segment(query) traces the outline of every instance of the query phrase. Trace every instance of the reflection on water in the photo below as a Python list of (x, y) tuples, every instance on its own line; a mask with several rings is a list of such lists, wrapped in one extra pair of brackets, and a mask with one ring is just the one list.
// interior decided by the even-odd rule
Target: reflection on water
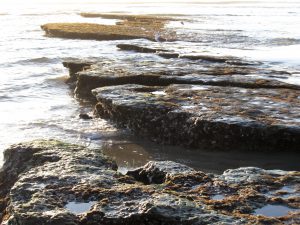
[(130, 169), (142, 166), (150, 160), (170, 160), (185, 164), (199, 170), (206, 172), (221, 173), (225, 170), (230, 168), (232, 169), (240, 167), (244, 167), (253, 166), (268, 169), (297, 170), (300, 170), (299, 160), (300, 154), (288, 154), (277, 152), (271, 154), (262, 152), (256, 152), (254, 155), (252, 152), (234, 151), (211, 151), (198, 149), (196, 150), (187, 149), (182, 147), (174, 146), (159, 145), (146, 140), (137, 139), (127, 134), (126, 138), (122, 140), (110, 142), (103, 145), (104, 153), (115, 159), (119, 167), (119, 170), (123, 173)]
[(96, 202), (92, 201), (90, 202), (85, 203), (77, 202), (69, 202), (66, 206), (65, 205), (66, 209), (75, 214), (81, 214), (86, 212), (90, 210), (91, 208)]
[(256, 210), (255, 210), (254, 214), (257, 215), (261, 215), (269, 217), (280, 217), (285, 216), (290, 212), (298, 211), (300, 210), (290, 208), (286, 206), (280, 205), (272, 205), (270, 204)]
[(214, 195), (212, 198), (212, 200), (215, 200), (219, 201), (224, 200), (225, 196), (221, 194), (216, 194), (218, 195)]
[(131, 169), (143, 166), (144, 165), (149, 161), (154, 159), (149, 152), (145, 151), (147, 150), (141, 146), (135, 143), (127, 143), (121, 144), (111, 143), (109, 144), (105, 144), (102, 148), (104, 153), (110, 157), (115, 160), (118, 166), (118, 170), (123, 173), (126, 173), (128, 169)]

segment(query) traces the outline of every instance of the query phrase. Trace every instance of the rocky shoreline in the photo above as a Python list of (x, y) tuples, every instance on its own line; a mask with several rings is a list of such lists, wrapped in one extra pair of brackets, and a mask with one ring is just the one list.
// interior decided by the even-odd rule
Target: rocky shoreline
[[(196, 60), (181, 57), (166, 59), (162, 61), (153, 60), (146, 61), (141, 64), (133, 61), (103, 59), (101, 62), (92, 62), (79, 60), (64, 62), (64, 66), (69, 68), (71, 80), (76, 84), (75, 93), (78, 97), (96, 101), (95, 113), (101, 117), (115, 121), (119, 126), (129, 128), (135, 133), (160, 143), (188, 146), (186, 147), (227, 150), (234, 149), (240, 150), (277, 151), (292, 151), (297, 152), (300, 146), (299, 95), (300, 86), (286, 83), (276, 77), (290, 76), (282, 71), (269, 70), (255, 62), (247, 62), (241, 59), (228, 57), (221, 62), (211, 63), (213, 56), (204, 58), (199, 56)], [(134, 46), (132, 50), (155, 55), (159, 50)], [(127, 50), (131, 45), (127, 45), (121, 48)], [(164, 54), (169, 51), (163, 50)]]
[(5, 163), (0, 173), (0, 182), (1, 212), (2, 224), (13, 225), (26, 225), (41, 224), (45, 225), (64, 224), (78, 224), (82, 225), (103, 224), (265, 224), (298, 224), (300, 212), (299, 182), (300, 176), (299, 172), (288, 172), (277, 170), (265, 170), (252, 167), (227, 170), (221, 175), (207, 174), (193, 169), (184, 165), (168, 161), (157, 162), (153, 161), (148, 163), (143, 167), (130, 171), (125, 175), (118, 172), (116, 164), (107, 158), (98, 150), (94, 150), (53, 140), (39, 140), (15, 145), (5, 151)]
[[(286, 79), (292, 75), (288, 72), (269, 68), (262, 62), (252, 61), (228, 55), (213, 55), (202, 53), (188, 52), (154, 43), (182, 41), (188, 41), (191, 35), (178, 34), (167, 23), (174, 21), (183, 23), (185, 16), (135, 15), (90, 13), (81, 13), (81, 17), (119, 20), (113, 25), (106, 25), (86, 23), (56, 23), (46, 24), (41, 27), (48, 36), (62, 38), (103, 40), (119, 40), (115, 45), (115, 50), (124, 52), (131, 57), (69, 60), (62, 63), (69, 71), (70, 77), (67, 82), (73, 87), (76, 97), (92, 101), (95, 106), (95, 115), (114, 121), (118, 126), (128, 128), (136, 134), (160, 143), (180, 145), (196, 149), (253, 151), (282, 152), (298, 152), (300, 144), (300, 85), (286, 83)], [(5, 163), (0, 172), (0, 211), (1, 225), (79, 225), (114, 224), (135, 225), (181, 224), (300, 224), (300, 173), (296, 171), (269, 170), (253, 167), (245, 167), (226, 170), (220, 175), (198, 171), (185, 165), (169, 161), (151, 161), (142, 167), (123, 174), (119, 172), (116, 163), (103, 154), (101, 149), (92, 149), (55, 140), (37, 140), (31, 142), (16, 144), (4, 151)], [(145, 45), (128, 41), (143, 38), (154, 44)], [(93, 119), (89, 115), (79, 114), (81, 119)]]
[[(103, 58), (97, 61), (92, 61), (81, 59), (63, 62), (64, 66), (70, 70), (70, 81), (75, 87), (75, 96), (96, 102), (95, 112), (98, 116), (115, 121), (119, 126), (128, 128), (140, 136), (145, 136), (154, 141), (165, 144), (181, 145), (192, 148), (219, 149), (224, 150), (289, 151), (298, 152), (300, 144), (300, 107), (300, 85), (286, 83), (285, 80), (290, 76), (289, 72), (271, 69), (265, 66), (263, 62), (251, 61), (236, 57), (189, 53), (183, 53), (158, 45), (146, 46), (129, 43), (119, 44), (115, 47), (130, 54), (136, 54), (136, 57), (117, 59)], [(128, 32), (122, 28), (142, 29), (143, 33), (151, 36), (136, 35), (157, 42), (156, 34), (170, 33), (170, 28), (166, 25), (171, 21), (181, 20), (175, 17), (165, 17), (146, 15), (101, 14), (83, 13), (82, 17), (99, 17), (107, 19), (118, 19), (122, 21), (112, 26), (95, 24), (92, 26), (105, 26), (97, 28), (90, 28), (101, 37), (109, 28), (120, 33), (119, 39)], [(49, 34), (57, 37), (76, 38), (83, 34), (89, 36), (90, 31), (86, 31), (86, 24), (48, 24), (41, 27)], [(141, 62), (138, 57), (143, 55), (151, 58)], [(65, 35), (56, 34), (56, 30), (62, 33), (69, 33)], [(108, 36), (111, 41), (116, 39)], [(73, 26), (77, 27), (74, 31)]]

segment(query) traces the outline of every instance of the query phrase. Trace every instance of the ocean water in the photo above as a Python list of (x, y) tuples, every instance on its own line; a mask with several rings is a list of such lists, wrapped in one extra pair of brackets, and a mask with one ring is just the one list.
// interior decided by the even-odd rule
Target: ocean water
[[(98, 118), (88, 121), (79, 120), (78, 115), (83, 112), (91, 112), (92, 108), (89, 104), (74, 98), (72, 91), (65, 83), (68, 72), (62, 65), (63, 60), (75, 58), (127, 58), (133, 56), (125, 52), (117, 51), (115, 45), (122, 41), (104, 41), (74, 40), (46, 37), (40, 28), (42, 24), (53, 22), (91, 22), (107, 24), (114, 24), (116, 20), (108, 20), (97, 18), (81, 18), (79, 12), (115, 12), (137, 14), (179, 14), (180, 18), (190, 20), (183, 24), (179, 21), (170, 23), (169, 26), (177, 29), (179, 35), (187, 35), (192, 31), (190, 42), (159, 43), (165, 47), (173, 48), (184, 53), (195, 52), (202, 52), (213, 55), (229, 55), (241, 57), (246, 59), (262, 61), (268, 67), (289, 72), (290, 76), (284, 77), (283, 81), (289, 83), (300, 84), (300, 2), (294, 1), (176, 1), (156, 1), (140, 3), (121, 1), (116, 2), (88, 1), (6, 1), (0, 0), (0, 24), (1, 30), (0, 43), (0, 165), (3, 161), (2, 153), (5, 148), (14, 143), (40, 138), (54, 138), (84, 145), (95, 148), (102, 147), (107, 154), (115, 158), (122, 168), (139, 166), (151, 159), (170, 159), (188, 164), (204, 170), (215, 171), (241, 166), (252, 165), (262, 166), (270, 168), (297, 169), (297, 163), (294, 157), (283, 159), (281, 155), (274, 154), (271, 160), (268, 154), (263, 154), (256, 157), (246, 154), (232, 156), (225, 153), (195, 152), (169, 146), (159, 146), (143, 140), (136, 140), (125, 131), (120, 131), (107, 121)], [(145, 40), (135, 40), (134, 43), (152, 44)]]

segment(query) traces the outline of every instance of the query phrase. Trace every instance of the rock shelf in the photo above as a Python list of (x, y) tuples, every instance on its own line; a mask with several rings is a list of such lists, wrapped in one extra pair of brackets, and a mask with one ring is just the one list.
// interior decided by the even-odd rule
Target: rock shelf
[[(76, 77), (76, 87), (75, 92), (79, 98), (97, 99), (96, 114), (102, 117), (113, 120), (123, 127), (127, 127), (142, 136), (146, 136), (158, 143), (182, 145), (195, 148), (230, 150), (285, 151), (298, 151), (300, 144), (299, 102), (300, 86), (283, 82), (283, 77), (290, 76), (286, 72), (270, 70), (251, 62), (247, 65), (230, 65), (225, 62), (212, 65), (212, 63), (179, 58), (175, 60), (169, 59), (159, 62), (155, 60), (146, 60), (141, 63), (133, 61), (104, 60), (93, 64), (83, 71), (74, 73), (81, 66), (67, 62), (63, 64), (70, 69), (71, 76)], [(89, 62), (81, 61), (83, 67)], [(242, 60), (236, 59), (237, 64)], [(155, 48), (148, 52), (154, 52)], [(188, 67), (184, 66), (188, 63)]]
[(96, 112), (102, 117), (111, 119), (122, 125), (131, 129), (138, 134), (150, 137), (157, 142), (169, 144), (184, 145), (189, 147), (228, 150), (232, 149), (251, 150), (263, 150), (298, 151), (300, 144), (300, 123), (299, 118), (300, 112), (299, 108), (300, 102), (299, 98), (300, 92), (286, 89), (250, 89), (231, 87), (223, 87), (199, 85), (191, 85), (179, 84), (166, 87), (150, 87), (138, 85), (127, 85), (97, 88), (92, 91), (97, 99)]
[[(198, 84), (228, 87), (226, 86), (249, 88), (266, 88), (283, 89), (300, 90), (299, 86), (285, 83), (274, 78), (274, 76), (288, 76), (280, 71), (272, 71), (253, 66), (240, 66), (219, 64), (212, 67), (208, 62), (202, 63), (195, 62), (191, 63), (181, 59), (177, 61), (170, 60), (163, 63), (159, 63), (155, 60), (145, 61), (141, 63), (129, 61), (116, 61), (107, 59), (100, 62), (95, 63), (82, 72), (74, 73), (79, 68), (85, 68), (86, 64), (91, 64), (91, 62), (81, 61), (70, 61), (64, 62), (64, 66), (70, 70), (70, 76), (74, 78), (77, 82), (75, 93), (80, 97), (85, 97), (92, 98), (91, 90), (98, 87), (118, 85), (129, 84), (136, 84), (152, 86), (166, 86), (172, 84)], [(189, 63), (190, 67), (185, 67)]]
[[(299, 198), (299, 172), (290, 172), (275, 170), (265, 170), (252, 167), (227, 170), (221, 175), (207, 174), (171, 161), (150, 162), (143, 167), (129, 172), (125, 175), (118, 173), (115, 164), (98, 151), (53, 140), (39, 140), (31, 142), (14, 145), (5, 151), (5, 164), (0, 173), (1, 206), (2, 224), (15, 225), (27, 225), (40, 224), (47, 225), (70, 224), (76, 225), (117, 224), (132, 225), (143, 224), (147, 225), (158, 224), (266, 224), (299, 224), (300, 203)], [(285, 212), (278, 216), (264, 215), (270, 206), (284, 208)], [(12, 178), (8, 185), (6, 177)], [(222, 198), (215, 199), (215, 195), (221, 195)]]
[[(130, 56), (112, 59), (103, 58), (97, 62), (93, 62), (81, 60), (69, 61), (63, 63), (70, 71), (70, 81), (75, 87), (75, 93), (77, 97), (97, 101), (96, 110), (97, 115), (116, 121), (121, 126), (130, 128), (134, 132), (160, 143), (182, 145), (195, 148), (230, 150), (285, 151), (298, 151), (300, 144), (300, 124), (299, 120), (300, 110), (299, 104), (300, 86), (284, 82), (292, 75), (288, 72), (274, 70), (260, 62), (253, 61), (231, 56), (212, 55), (194, 52), (190, 53), (181, 53), (180, 48), (173, 50), (162, 44), (143, 45), (140, 40), (139, 44), (129, 43), (119, 43), (115, 46), (121, 51), (131, 51)], [(172, 38), (174, 33), (164, 26), (169, 22), (178, 18), (149, 15), (105, 14), (82, 13), (82, 17), (100, 17), (104, 19), (118, 19), (117, 25), (110, 25), (67, 23), (46, 24), (41, 27), (49, 34), (61, 37), (106, 40), (113, 40), (143, 38), (154, 41), (177, 40)], [(141, 59), (138, 54), (149, 54)]]
[[(40, 26), (46, 33), (46, 35), (53, 37), (80, 39), (105, 40), (117, 40), (140, 39), (147, 39), (153, 41), (176, 41), (176, 33), (172, 30), (166, 29), (165, 26), (172, 18), (168, 18), (152, 16), (143, 16), (121, 15), (120, 16), (107, 14), (106, 16), (101, 16), (112, 19), (122, 19), (121, 21), (116, 23), (116, 25), (105, 25), (90, 23), (51, 23)], [(90, 14), (89, 13), (90, 17), (96, 17)]]

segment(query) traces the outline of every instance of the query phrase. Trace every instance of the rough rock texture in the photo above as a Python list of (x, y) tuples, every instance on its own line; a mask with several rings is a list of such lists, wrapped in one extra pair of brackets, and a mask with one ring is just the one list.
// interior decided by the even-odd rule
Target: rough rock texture
[[(257, 168), (242, 168), (226, 171), (221, 175), (206, 174), (183, 165), (169, 161), (159, 162), (150, 162), (142, 168), (128, 172), (128, 176), (117, 173), (115, 164), (107, 159), (98, 151), (54, 141), (36, 141), (15, 145), (6, 150), (6, 161), (1, 173), (0, 188), (7, 193), (1, 192), (1, 197), (7, 196), (6, 202), (8, 206), (3, 213), (2, 224), (15, 225), (49, 225), (68, 224), (73, 225), (124, 224), (128, 225), (149, 224), (246, 224), (299, 224), (300, 202), (299, 191), (300, 172), (268, 171)], [(282, 207), (287, 210), (276, 217), (257, 215), (261, 208), (270, 207)], [(6, 181), (10, 181), (8, 186)]]
[(137, 85), (127, 85), (98, 88), (92, 91), (98, 100), (96, 108), (98, 114), (103, 117), (111, 119), (130, 128), (140, 135), (150, 136), (153, 140), (163, 143), (185, 145), (191, 147), (203, 147), (211, 149), (232, 149), (261, 150), (298, 151), (300, 144), (300, 123), (299, 119), (300, 111), (300, 91), (285, 89), (253, 89), (196, 85), (171, 85), (166, 88), (141, 86)]
[[(167, 60), (163, 62), (158, 62), (154, 60), (139, 62), (132, 61), (132, 59), (119, 61), (107, 59), (94, 64), (88, 69), (82, 72), (77, 73), (77, 83), (75, 93), (80, 97), (92, 98), (91, 90), (98, 87), (118, 85), (129, 84), (138, 84), (152, 86), (166, 86), (172, 84), (199, 84), (219, 86), (229, 86), (249, 88), (267, 88), (282, 89), (280, 88), (299, 90), (300, 86), (285, 83), (275, 78), (279, 77), (286, 78), (289, 74), (281, 71), (277, 71), (260, 68), (256, 66), (244, 66), (230, 65), (221, 63), (213, 66), (210, 63), (197, 61), (193, 62), (182, 59), (174, 61), (172, 60)], [(72, 61), (68, 61), (63, 64), (72, 71), (74, 70)], [(86, 64), (83, 60), (82, 67)], [(75, 60), (76, 70), (78, 67)]]
[(71, 61), (67, 61), (63, 62), (63, 66), (69, 69), (69, 74), (70, 78), (69, 81), (76, 81), (77, 79), (77, 73), (85, 70), (90, 68), (91, 66), (92, 65), (96, 63), (94, 62), (82, 60), (73, 60)]
[[(176, 40), (176, 33), (173, 31), (165, 29), (165, 24), (173, 18), (168, 18), (152, 16), (144, 16), (120, 15), (119, 19), (124, 19), (115, 25), (106, 25), (87, 23), (51, 23), (40, 26), (46, 33), (47, 35), (56, 37), (78, 39), (108, 40), (140, 39), (147, 39), (153, 41), (172, 41)], [(108, 16), (112, 19), (116, 16)]]
[[(156, 59), (140, 60), (133, 58), (118, 60), (103, 60), (92, 65), (88, 69), (76, 73), (77, 82), (75, 92), (77, 96), (97, 100), (96, 113), (101, 116), (115, 121), (122, 126), (128, 127), (138, 134), (149, 137), (156, 142), (180, 145), (196, 148), (217, 149), (288, 151), (298, 151), (300, 144), (300, 124), (299, 119), (300, 111), (299, 104), (300, 86), (283, 82), (291, 75), (287, 72), (273, 70), (254, 62), (247, 62), (241, 59), (234, 59), (235, 65), (231, 64), (232, 56), (223, 62), (210, 63), (203, 59), (193, 60), (180, 58), (176, 59), (165, 59), (160, 61)], [(72, 64), (65, 62), (65, 66), (72, 70)], [(124, 46), (128, 49), (133, 46)]]

